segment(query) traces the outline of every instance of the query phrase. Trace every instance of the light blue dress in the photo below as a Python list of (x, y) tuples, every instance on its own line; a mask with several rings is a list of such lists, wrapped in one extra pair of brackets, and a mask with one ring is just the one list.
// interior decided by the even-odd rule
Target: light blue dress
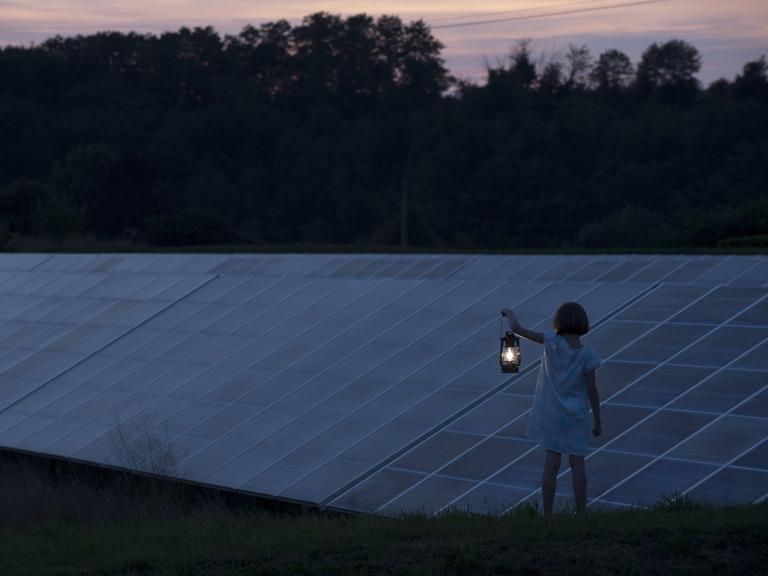
[(596, 351), (586, 345), (576, 349), (571, 348), (564, 337), (547, 331), (544, 336), (542, 361), (536, 387), (526, 435), (551, 450), (572, 455), (584, 455), (588, 453), (587, 440), (589, 436), (589, 424), (588, 420), (589, 406), (586, 379), (586, 374), (600, 365), (601, 361)]

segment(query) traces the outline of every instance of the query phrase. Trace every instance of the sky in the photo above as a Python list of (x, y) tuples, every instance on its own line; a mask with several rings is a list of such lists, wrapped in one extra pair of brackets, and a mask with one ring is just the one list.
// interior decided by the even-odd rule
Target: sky
[[(212, 25), (222, 34), (236, 33), (245, 25), (285, 19), (298, 24), (303, 16), (320, 11), (344, 15), (364, 13), (374, 16), (385, 14), (400, 16), (405, 22), (423, 18), (432, 27), (433, 33), (444, 45), (442, 54), (451, 73), (467, 80), (483, 82), (486, 62), (494, 65), (503, 60), (520, 39), (531, 39), (534, 52), (542, 59), (562, 56), (570, 45), (587, 45), (594, 57), (611, 48), (622, 50), (636, 62), (651, 43), (680, 37), (696, 46), (702, 55), (702, 69), (698, 76), (705, 85), (721, 76), (732, 80), (746, 62), (768, 54), (768, 0), (663, 0), (653, 3), (629, 5), (634, 0), (492, 0), (483, 4), (466, 0), (403, 0), (357, 2), (338, 0), (0, 0), (0, 45), (38, 43), (51, 36), (85, 34), (106, 30), (133, 31), (158, 33), (185, 27)], [(503, 18), (514, 19), (489, 24), (446, 28), (439, 27), (462, 22)], [(582, 12), (535, 18), (529, 16), (573, 10)]]

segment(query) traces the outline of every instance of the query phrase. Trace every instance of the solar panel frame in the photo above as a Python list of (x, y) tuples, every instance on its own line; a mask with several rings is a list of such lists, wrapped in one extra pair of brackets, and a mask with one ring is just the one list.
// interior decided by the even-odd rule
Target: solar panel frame
[[(552, 284), (549, 284), (543, 288), (539, 292), (535, 293), (537, 294), (544, 290), (549, 286)], [(590, 287), (587, 291), (593, 290), (594, 288), (595, 287)], [(495, 290), (492, 293), (497, 291)], [(435, 392), (431, 393), (434, 394)], [(330, 498), (331, 497), (327, 498), (330, 499)]]
[[(736, 408), (734, 407), (727, 412), (714, 418), (706, 425), (701, 427), (697, 433), (700, 433), (701, 431), (706, 429), (725, 415)], [(689, 438), (684, 438), (681, 442), (674, 446), (673, 446), (660, 454), (653, 459), (652, 462), (656, 460), (667, 455), (673, 450), (680, 444)], [(661, 407), (656, 409), (656, 411), (646, 418), (649, 418), (658, 411), (662, 410), (676, 400), (677, 400), (677, 397)], [(616, 484), (616, 486), (620, 485), (633, 477), (637, 472), (631, 474), (626, 477), (620, 482)], [(723, 366), (713, 373), (714, 374), (726, 368), (736, 360), (734, 358), (730, 363)], [(642, 420), (626, 431), (622, 433), (622, 435), (632, 430), (646, 420)], [(600, 494), (590, 499), (596, 501), (601, 499), (605, 494)], [(701, 385), (701, 383), (706, 381), (706, 378), (700, 382), (692, 387), (694, 388), (697, 386)], [(751, 304), (750, 306), (756, 305), (759, 300)], [(604, 399), (605, 402), (611, 399), (611, 397)], [(743, 355), (746, 354), (749, 350), (741, 354)], [(606, 448), (602, 448), (595, 451), (603, 450)], [(588, 459), (593, 453), (587, 456)], [(690, 304), (694, 304), (697, 300), (696, 300)], [(755, 396), (757, 392), (750, 397)], [(645, 466), (640, 468), (641, 471)], [(708, 378), (712, 378), (711, 374)], [(739, 404), (743, 404), (746, 400)], [(562, 476), (558, 476), (558, 480), (559, 478)], [(678, 354), (682, 352), (681, 350)]]
[[(91, 356), (82, 356), (69, 357), (61, 356), (55, 360), (64, 363), (61, 367), (52, 371), (50, 365), (46, 366), (45, 363), (33, 373), (37, 377), (36, 386), (32, 386), (30, 390), (23, 396), (16, 399), (12, 404), (5, 406), (6, 409), (19, 402), (47, 384), (76, 367)], [(25, 365), (16, 364), (16, 370), (27, 370)], [(38, 362), (37, 358), (33, 356), (25, 360), (28, 362)], [(115, 338), (119, 338), (123, 333), (119, 333)], [(88, 321), (93, 323), (93, 317)]]
[[(407, 316), (403, 319), (399, 322), (405, 321), (404, 320), (404, 319), (409, 317), (410, 315), (408, 316)], [(411, 315), (412, 315), (416, 313), (417, 312), (412, 312)], [(361, 345), (361, 349), (364, 345), (365, 347), (365, 343), (362, 347)], [(255, 415), (254, 417), (256, 417)], [(460, 284), (459, 283), (459, 285), (460, 285)], [(454, 286), (454, 288), (455, 288), (455, 287)], [(452, 289), (453, 289), (453, 288), (452, 287)], [(450, 291), (450, 290), (449, 289), (449, 291)], [(438, 295), (438, 297), (439, 297), (439, 296)]]
[(697, 500), (704, 500), (721, 504), (746, 504), (755, 503), (759, 501), (768, 483), (768, 471), (737, 470), (729, 467), (724, 467), (707, 476), (693, 485), (684, 490), (681, 495), (691, 497)]
[(768, 279), (768, 259), (763, 257), (755, 261), (755, 262), (745, 270), (732, 278), (728, 285), (747, 286), (764, 286)]
[[(598, 285), (591, 285), (583, 294), (587, 294), (597, 289)], [(329, 505), (333, 506), (333, 502), (334, 496), (330, 496), (324, 503), (325, 506), (327, 503), (331, 503)], [(546, 320), (542, 320), (539, 324), (546, 322)], [(339, 496), (335, 498), (337, 499), (341, 496)], [(536, 327), (535, 325), (534, 328)]]
[(756, 446), (734, 461), (730, 466), (734, 468), (747, 468), (764, 470), (768, 471), (768, 437), (762, 442), (757, 444)]
[[(284, 298), (275, 303), (275, 306), (279, 305), (282, 302), (289, 298), (292, 294), (287, 295), (289, 296), (284, 296)], [(225, 362), (226, 358), (219, 363), (217, 364), (221, 364)], [(317, 298), (322, 299), (322, 295)], [(290, 318), (286, 320), (286, 321), (290, 321)], [(297, 315), (300, 312), (296, 312)], [(300, 287), (297, 291), (301, 289)]]
[(640, 281), (661, 282), (667, 276), (685, 265), (686, 260), (682, 258), (674, 256), (657, 256), (649, 265), (642, 268), (623, 281)]
[[(513, 460), (505, 467), (498, 471), (493, 475), (483, 481), (488, 481), (496, 475), (503, 471), (506, 467), (507, 468), (523, 458), (524, 458), (529, 454), (533, 452), (536, 448), (534, 447), (527, 453)], [(641, 302), (643, 298), (647, 298), (655, 292), (659, 288), (655, 288), (650, 290), (641, 297)], [(519, 415), (512, 420), (520, 420), (526, 413), (522, 414), (524, 415)], [(625, 345), (624, 348), (625, 348), (633, 343), (631, 341), (630, 344)], [(617, 354), (616, 352), (611, 356), (615, 356)], [(450, 506), (450, 503), (446, 505), (446, 506)], [(383, 505), (386, 506), (387, 502)], [(636, 339), (638, 339), (643, 336), (641, 336)], [(332, 501), (331, 504), (332, 506)]]
[[(9, 438), (22, 448), (120, 465), (117, 451), (108, 449), (117, 425), (138, 422), (150, 412), (169, 420), (181, 408), (198, 405), (202, 422), (183, 417), (166, 432), (160, 445), (184, 454), (195, 481), (255, 491), (274, 497), (333, 506), (351, 490), (359, 497), (389, 468), (407, 471), (409, 452), (429, 454), (430, 439), (448, 433), (472, 436), (472, 430), (452, 430), (451, 425), (483, 406), (494, 406), (492, 400), (513, 399), (512, 420), (504, 423), (503, 410), (475, 419), (481, 446), (523, 444), (524, 407), (531, 391), (532, 375), (510, 382), (482, 375), (496, 372), (494, 321), (483, 325), (484, 315), (498, 314), (493, 298), (476, 299), (485, 281), (551, 279), (555, 287), (526, 313), (544, 326), (554, 303), (574, 291), (567, 283), (589, 285), (588, 309), (614, 309), (654, 282), (698, 293), (692, 286), (718, 289), (699, 309), (675, 317), (614, 320), (599, 331), (627, 347), (644, 336), (649, 343), (661, 324), (696, 336), (704, 329), (710, 338), (683, 339), (684, 347), (660, 361), (665, 369), (695, 373), (694, 383), (665, 405), (641, 406), (622, 389), (606, 380), (604, 412), (626, 433), (654, 414), (673, 409), (691, 419), (706, 414), (726, 423), (711, 428), (736, 433), (733, 422), (758, 423), (718, 459), (718, 470), (703, 467), (701, 452), (653, 452), (651, 463), (660, 458), (681, 468), (711, 471), (685, 488), (699, 498), (738, 470), (763, 473), (752, 465), (767, 439), (763, 423), (768, 390), (756, 387), (765, 371), (768, 317), (765, 294), (735, 315), (723, 316), (768, 287), (768, 269), (765, 257), (709, 256), (448, 256), (226, 255), (91, 255), (0, 258), (0, 293), (6, 293), (0, 316), (0, 363), (33, 379), (16, 383), (0, 374), (0, 385), (13, 399), (2, 411), (0, 443)], [(423, 504), (436, 514), (456, 502), (487, 512), (479, 502), (485, 499), (490, 507), (538, 498), (538, 479), (505, 475), (491, 450), (486, 470), (476, 466), (432, 470), (408, 489), (377, 505), (389, 514)], [(332, 296), (307, 310), (313, 329), (299, 336), (275, 309), (264, 317), (278, 341), (253, 344), (257, 324), (235, 336), (240, 312), (259, 310), (259, 287), (278, 285), (287, 278), (295, 279), (294, 286), (311, 286), (311, 279), (326, 282)], [(411, 314), (399, 338), (393, 330), (374, 345), (366, 344), (364, 326), (348, 331), (354, 307), (331, 321), (334, 312), (373, 278), (381, 282), (422, 283), (425, 300), (386, 307), (379, 304), (368, 320)], [(356, 343), (373, 355), (358, 365), (334, 371), (308, 385), (317, 368), (292, 361), (294, 355), (325, 332), (343, 331), (335, 350), (342, 353)], [(202, 303), (196, 314), (183, 306), (178, 324), (158, 331), (134, 330), (178, 301)], [(646, 357), (615, 362), (620, 351), (602, 347), (600, 336), (593, 341), (611, 364), (630, 374), (653, 374)], [(246, 417), (253, 406), (275, 410), (267, 420), (231, 436), (221, 436)], [(607, 432), (587, 458), (603, 453), (633, 460)], [(274, 448), (248, 449), (249, 456), (266, 458), (236, 473), (233, 462), (246, 466), (242, 451), (252, 444), (251, 434), (259, 435)], [(633, 505), (616, 494), (591, 493), (590, 507)], [(743, 498), (766, 499), (759, 482), (745, 477), (738, 489)], [(737, 390), (718, 384), (718, 374), (737, 373), (744, 387)], [(294, 375), (295, 389), (282, 388), (276, 376), (290, 368), (305, 370)], [(236, 376), (248, 371), (257, 378), (270, 378), (259, 385), (260, 397)], [(157, 348), (134, 355), (141, 338), (152, 334)], [(229, 362), (218, 362), (204, 379), (198, 372), (228, 350)], [(252, 351), (270, 359), (259, 372), (250, 365)], [(456, 462), (469, 462), (483, 451), (474, 444)], [(439, 319), (460, 306), (467, 313), (445, 324)], [(216, 279), (217, 288), (196, 299), (194, 291)], [(391, 358), (370, 369), (374, 356), (386, 349)], [(523, 355), (535, 363), (540, 352), (526, 343)], [(648, 462), (622, 478), (630, 484), (635, 473), (642, 478)], [(437, 359), (445, 347), (454, 355), (444, 367)], [(153, 464), (147, 460), (128, 466), (150, 472)], [(453, 295), (430, 306), (442, 288)], [(368, 384), (355, 379), (361, 369), (373, 378)], [(214, 455), (217, 442), (230, 458)], [(443, 459), (436, 447), (431, 466)], [(354, 439), (355, 430), (369, 431), (362, 439)], [(607, 279), (612, 287), (592, 288)], [(187, 479), (182, 466), (173, 473)], [(530, 459), (531, 471), (542, 464)]]
[(717, 465), (711, 464), (686, 461), (666, 457), (652, 463), (626, 483), (609, 489), (601, 500), (619, 504), (627, 504), (635, 506), (646, 506), (655, 504), (663, 498), (672, 498), (683, 490), (689, 487), (715, 469)]

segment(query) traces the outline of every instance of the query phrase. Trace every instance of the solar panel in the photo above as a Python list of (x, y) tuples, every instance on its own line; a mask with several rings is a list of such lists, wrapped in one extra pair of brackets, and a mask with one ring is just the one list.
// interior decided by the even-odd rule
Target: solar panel
[(720, 470), (689, 488), (684, 493), (693, 498), (721, 504), (748, 504), (765, 498), (768, 479), (768, 471), (762, 470), (745, 470), (732, 467), (728, 467)]
[[(670, 438), (674, 438), (674, 426), (681, 427), (679, 418), (670, 420), (676, 423), (671, 429), (669, 425), (663, 426), (659, 429), (655, 426), (648, 426), (648, 434), (639, 434), (637, 435), (641, 444), (644, 444), (643, 449), (637, 451), (642, 452), (644, 449), (646, 452), (650, 450), (649, 445), (652, 449), (655, 444), (669, 442)], [(690, 426), (693, 426), (692, 430), (696, 430), (696, 422), (691, 422)], [(631, 443), (627, 446), (625, 440), (625, 451), (628, 446), (631, 450), (633, 446)], [(690, 434), (690, 431), (686, 432), (682, 432), (686, 436)], [(759, 437), (761, 433), (759, 430), (755, 432)], [(656, 440), (653, 439), (654, 434), (657, 436)], [(710, 439), (710, 442), (714, 440)]]
[[(593, 440), (587, 460), (590, 506), (610, 508), (649, 504), (674, 492), (723, 502), (725, 486), (735, 501), (754, 502), (768, 494), (768, 265), (762, 256), (360, 255), (0, 254), (0, 445), (67, 458), (162, 474), (210, 485), (340, 509), (395, 514), (413, 509), (435, 514), (453, 507), (500, 515), (518, 503), (537, 500), (544, 451), (524, 436), (542, 349), (524, 341), (522, 373), (500, 374), (497, 357), (500, 307), (513, 306), (527, 326), (546, 330), (556, 305), (569, 299), (583, 303), (594, 327), (585, 339), (606, 361), (598, 372), (605, 434)], [(570, 502), (569, 472), (563, 469), (558, 482), (557, 506)]]
[[(623, 403), (631, 405), (652, 407), (657, 408), (674, 401), (679, 397), (684, 397), (687, 391), (714, 372), (713, 368), (686, 366), (667, 364), (657, 367), (651, 363), (643, 365), (648, 375), (634, 374), (618, 381), (615, 386), (613, 392), (617, 393), (613, 399), (613, 403)], [(606, 366), (609, 370), (613, 362), (608, 362)], [(600, 374), (602, 388), (603, 374)], [(632, 383), (627, 386), (627, 381)]]
[(714, 464), (662, 458), (650, 464), (650, 465), (623, 483), (607, 491), (602, 500), (606, 501), (628, 503), (639, 505), (651, 505), (663, 498), (675, 493), (680, 492), (711, 473), (715, 472), (717, 468)]

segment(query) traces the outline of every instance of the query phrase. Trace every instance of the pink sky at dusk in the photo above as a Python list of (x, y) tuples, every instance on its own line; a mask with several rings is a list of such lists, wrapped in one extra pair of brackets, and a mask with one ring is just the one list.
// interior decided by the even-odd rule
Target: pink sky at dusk
[(703, 64), (699, 77), (705, 84), (719, 77), (733, 78), (745, 63), (768, 53), (768, 0), (737, 0), (730, 2), (711, 0), (679, 0), (542, 18), (502, 22), (486, 25), (441, 29), (436, 27), (457, 22), (441, 20), (448, 17), (508, 11), (515, 13), (491, 16), (486, 19), (510, 17), (620, 4), (630, 0), (537, 0), (495, 1), (481, 4), (459, 0), (429, 0), (376, 2), (354, 2), (342, 0), (280, 2), (275, 0), (57, 0), (0, 0), (0, 44), (29, 44), (57, 34), (64, 35), (87, 34), (102, 30), (136, 31), (157, 33), (182, 27), (212, 25), (221, 33), (237, 33), (246, 23), (258, 24), (283, 18), (297, 23), (307, 14), (323, 11), (346, 15), (365, 13), (375, 16), (397, 14), (406, 22), (420, 18), (435, 27), (433, 32), (444, 44), (443, 55), (452, 74), (480, 82), (484, 77), (484, 60), (494, 64), (505, 57), (518, 39), (532, 38), (534, 51), (554, 55), (565, 52), (570, 44), (586, 44), (595, 56), (609, 48), (621, 49), (636, 61), (649, 44), (682, 37), (696, 46), (702, 54)]

